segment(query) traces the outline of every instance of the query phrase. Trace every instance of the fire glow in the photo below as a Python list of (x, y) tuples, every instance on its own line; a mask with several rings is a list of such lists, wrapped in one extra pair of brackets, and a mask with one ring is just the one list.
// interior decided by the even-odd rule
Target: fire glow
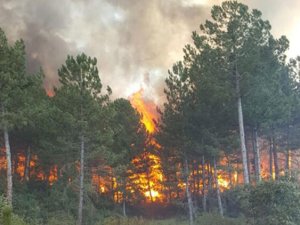
[(141, 122), (145, 125), (146, 129), (150, 134), (154, 133), (156, 129), (155, 125), (154, 120), (158, 118), (158, 115), (156, 111), (156, 105), (151, 101), (145, 101), (145, 99), (143, 95), (145, 90), (141, 89), (139, 91), (135, 93), (130, 97), (130, 101), (132, 105), (142, 116), (142, 120)]
[[(161, 168), (161, 162), (160, 158), (156, 155), (149, 153), (147, 153), (140, 157), (143, 158), (143, 161), (149, 161), (151, 162), (146, 172), (138, 175), (132, 175), (132, 177), (137, 176), (139, 182), (135, 185), (139, 185), (144, 190), (144, 195), (147, 199), (147, 200), (152, 202), (157, 201), (161, 201), (164, 199), (164, 195), (159, 192), (163, 189), (162, 184), (164, 178)], [(159, 148), (159, 146), (151, 135), (153, 135), (157, 130), (154, 121), (158, 119), (158, 114), (156, 110), (156, 106), (153, 101), (145, 100), (144, 94), (144, 90), (140, 89), (139, 91), (135, 93), (130, 97), (130, 101), (132, 105), (141, 115), (141, 121), (145, 126), (146, 130), (150, 133), (150, 143), (157, 148)], [(134, 159), (137, 161), (132, 163), (137, 164), (139, 159)]]
[[(27, 169), (28, 171), (28, 179), (31, 178), (41, 181), (47, 181), (50, 186), (52, 186), (58, 179), (58, 170), (57, 165), (55, 165), (51, 166), (47, 174), (41, 167), (37, 166), (39, 161), (37, 155), (33, 155), (30, 158), (29, 164)], [(20, 153), (16, 155), (15, 160), (12, 160), (15, 165), (13, 165), (14, 170), (13, 173), (19, 177), (21, 181), (27, 179), (26, 176), (26, 159), (27, 161), (25, 154), (21, 153)], [(5, 151), (5, 149), (1, 149), (0, 152), (0, 171), (2, 170), (6, 170), (6, 159), (4, 155)]]
[[(125, 197), (129, 201), (133, 201), (140, 198), (138, 196), (143, 196), (143, 201), (147, 203), (156, 202), (163, 203), (172, 198), (179, 198), (184, 199), (186, 184), (183, 178), (182, 166), (179, 162), (175, 166), (175, 173), (174, 175), (177, 189), (172, 190), (165, 184), (171, 181), (168, 181), (162, 170), (162, 161), (159, 155), (148, 152), (149, 148), (155, 148), (157, 152), (162, 151), (162, 147), (153, 139), (153, 134), (157, 131), (156, 124), (154, 121), (158, 119), (158, 114), (156, 111), (156, 105), (151, 101), (145, 98), (143, 88), (129, 98), (132, 105), (141, 115), (141, 120), (149, 134), (149, 138), (147, 142), (149, 146), (142, 149), (140, 154), (135, 156), (131, 163), (139, 172), (136, 173), (130, 170), (127, 171), (129, 175), (126, 190), (131, 197)], [(24, 151), (13, 156), (12, 160), (13, 164), (13, 174), (21, 181), (26, 180), (26, 173), (30, 179), (38, 181), (45, 181), (51, 186), (58, 180), (58, 176), (62, 176), (58, 169), (58, 165), (52, 165), (46, 170), (42, 167), (37, 155), (32, 154), (29, 163), (26, 155)], [(96, 167), (91, 170), (91, 182), (98, 194), (108, 196), (112, 196), (113, 201), (117, 203), (121, 203), (123, 199), (122, 186), (114, 175), (112, 168), (101, 163), (94, 164), (101, 168), (101, 173)], [(243, 183), (242, 165), (239, 160), (240, 155), (227, 155), (220, 158), (218, 162), (219, 168), (217, 171), (217, 179), (221, 192)], [(212, 166), (208, 163), (205, 164), (203, 169), (201, 164), (196, 159), (190, 162), (190, 171), (188, 184), (192, 193), (199, 196), (205, 183), (206, 187), (210, 185), (215, 188), (214, 183), (213, 185), (211, 179), (214, 172)], [(274, 176), (274, 161), (272, 165), (272, 176), (270, 173), (270, 155), (268, 149), (267, 141), (261, 141), (261, 171), (262, 179), (269, 179)], [(5, 150), (3, 147), (0, 151), (0, 171), (6, 171), (6, 165)], [(299, 167), (299, 161), (294, 161), (300, 158), (300, 155), (290, 155), (289, 162), (291, 168)], [(285, 153), (278, 153), (280, 172), (281, 176), (284, 172)], [(249, 145), (249, 159), (251, 163), (254, 158), (251, 149)], [(250, 170), (251, 174), (255, 174), (251, 165)], [(200, 178), (204, 175), (204, 182)], [(72, 178), (68, 178), (70, 183)]]

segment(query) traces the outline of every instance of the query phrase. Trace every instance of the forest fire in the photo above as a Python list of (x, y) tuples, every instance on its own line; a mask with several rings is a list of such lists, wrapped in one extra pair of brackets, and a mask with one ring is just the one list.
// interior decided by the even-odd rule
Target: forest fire
[[(28, 4), (6, 3), (1, 7), (0, 50), (0, 224), (74, 224), (78, 225), (95, 224), (175, 224), (240, 224), (273, 225), (274, 221), (283, 224), (298, 224), (300, 220), (300, 91), (300, 56), (290, 53), (292, 45), (285, 34), (272, 34), (270, 21), (285, 11), (265, 17), (266, 6), (262, 10), (251, 8), (240, 1), (185, 0), (163, 4), (158, 1), (139, 1), (134, 7), (121, 1), (92, 1), (86, 4), (76, 1), (53, 5), (27, 0)], [(191, 27), (200, 19), (197, 30)], [(48, 18), (58, 17), (49, 25)], [(275, 3), (271, 10), (276, 11)], [(192, 29), (191, 35), (186, 34)]]
[[(13, 173), (19, 177), (21, 181), (25, 180), (29, 180), (31, 178), (41, 181), (47, 181), (50, 186), (54, 184), (58, 179), (58, 170), (57, 165), (55, 165), (51, 166), (47, 174), (43, 169), (38, 166), (38, 162), (39, 160), (36, 154), (30, 157), (30, 162), (29, 160), (27, 165), (27, 160), (25, 154), (21, 153), (19, 153), (14, 157), (13, 164)], [(5, 149), (1, 149), (0, 152), (0, 171), (2, 170), (6, 170), (6, 166)]]
[[(138, 172), (128, 171), (131, 184), (126, 187), (127, 192), (133, 194), (138, 190), (144, 197), (147, 203), (156, 202), (164, 202), (167, 198), (168, 187), (165, 187), (166, 179), (162, 171), (161, 158), (157, 155), (149, 152), (146, 147), (142, 154), (135, 157), (132, 161), (133, 165)], [(142, 117), (141, 121), (145, 126), (149, 134), (149, 140), (147, 142), (159, 152), (161, 148), (152, 135), (157, 131), (154, 120), (158, 119), (158, 115), (156, 111), (156, 105), (152, 102), (148, 100), (145, 100), (143, 89), (142, 89), (130, 96), (130, 101), (132, 105), (140, 113)], [(243, 177), (241, 167), (241, 163), (237, 161), (239, 156), (234, 155), (232, 156), (222, 156), (218, 163), (217, 178), (219, 186), (221, 192), (225, 191), (239, 184), (243, 183)], [(101, 177), (95, 171), (92, 176), (92, 183), (96, 186), (99, 193), (104, 194), (114, 193), (113, 198), (115, 202), (121, 202), (123, 197), (119, 189), (119, 185), (111, 170), (105, 169), (112, 175)], [(203, 186), (201, 179), (198, 177), (202, 176), (202, 166), (199, 165), (191, 170), (189, 176), (190, 181), (189, 185), (193, 193), (198, 193)], [(177, 184), (178, 189), (177, 193), (171, 191), (170, 195), (174, 198), (180, 197), (184, 197), (184, 192), (186, 185), (182, 177), (182, 166), (179, 165), (176, 170)], [(262, 178), (267, 179), (269, 176), (269, 155), (267, 150), (261, 152), (262, 164), (261, 163), (262, 174)], [(214, 173), (212, 166), (207, 164), (204, 169), (206, 172), (207, 185), (210, 185), (210, 180)], [(251, 153), (251, 144), (249, 147), (249, 158), (252, 162), (254, 157)], [(279, 159), (284, 159), (284, 154), (279, 154)], [(211, 184), (215, 189), (215, 183)], [(252, 173), (254, 173), (253, 168), (252, 169)], [(280, 167), (283, 168), (282, 164)]]
[[(162, 190), (163, 173), (161, 169), (161, 160), (157, 155), (147, 152), (133, 161), (134, 165), (138, 165), (140, 160), (145, 163), (147, 168), (145, 172), (141, 174), (132, 174), (131, 178), (137, 177), (139, 181), (137, 184), (145, 191), (143, 192), (148, 201), (154, 202), (155, 201), (162, 201), (164, 197), (162, 193), (159, 192)], [(140, 89), (139, 91), (135, 93), (130, 97), (130, 101), (132, 105), (142, 116), (141, 121), (145, 126), (146, 130), (149, 132), (150, 144), (157, 148), (159, 147), (155, 140), (152, 136), (157, 130), (154, 121), (158, 119), (158, 114), (154, 102), (145, 100), (144, 94), (144, 90)]]
[[(147, 202), (163, 201), (164, 195), (160, 192), (164, 189), (162, 188), (163, 174), (161, 168), (161, 161), (158, 156), (149, 152), (147, 148), (154, 148), (158, 149), (159, 147), (158, 143), (154, 140), (153, 135), (157, 131), (154, 121), (158, 118), (158, 114), (156, 110), (156, 106), (152, 101), (146, 100), (143, 95), (144, 93), (143, 88), (129, 97), (130, 102), (135, 109), (141, 114), (141, 121), (144, 125), (146, 130), (149, 134), (145, 149), (141, 149), (141, 153), (139, 155), (135, 156), (131, 163), (132, 163), (133, 169), (128, 169), (127, 173), (129, 174), (128, 181), (131, 185), (126, 185), (126, 192), (133, 194), (137, 192), (142, 194), (146, 201)], [(111, 168), (104, 168), (106, 175), (102, 176), (98, 174), (96, 170), (92, 170), (92, 183), (100, 194), (109, 195), (109, 193), (113, 193), (112, 199), (113, 198), (115, 202), (121, 202), (123, 199), (123, 195), (120, 189), (122, 185), (114, 176)]]
[(142, 122), (145, 126), (147, 130), (150, 134), (154, 133), (156, 129), (154, 121), (155, 120), (158, 118), (158, 114), (156, 110), (156, 105), (151, 101), (146, 101), (143, 95), (145, 90), (141, 89), (139, 91), (135, 93), (130, 97), (130, 101), (132, 105), (142, 116)]
[[(146, 203), (157, 202), (165, 202), (170, 198), (184, 198), (185, 192), (186, 184), (183, 178), (182, 165), (178, 164), (176, 168), (176, 186), (177, 190), (170, 190), (166, 185), (168, 181), (162, 170), (162, 161), (158, 154), (152, 152), (161, 152), (161, 146), (154, 140), (153, 135), (157, 130), (154, 121), (158, 119), (158, 114), (156, 111), (156, 106), (151, 100), (145, 100), (143, 88), (130, 97), (130, 101), (132, 105), (141, 115), (141, 120), (148, 132), (148, 138), (146, 146), (132, 161), (134, 170), (130, 169), (127, 171), (129, 175), (126, 190), (130, 195), (135, 196), (140, 193)], [(27, 180), (26, 176), (37, 181), (46, 181), (51, 187), (58, 179), (58, 165), (53, 165), (47, 170), (42, 169), (37, 155), (32, 155), (29, 163), (23, 150), (21, 152), (13, 156), (13, 172), (21, 181)], [(229, 155), (221, 157), (218, 163), (217, 178), (221, 193), (239, 184), (243, 183), (242, 169), (238, 155)], [(99, 171), (91, 169), (91, 182), (95, 189), (100, 195), (111, 196), (114, 202), (121, 203), (123, 200), (122, 186), (119, 181), (114, 175), (112, 169), (108, 166), (102, 169), (102, 175), (99, 175)], [(270, 174), (272, 174), (272, 179), (275, 179), (275, 171), (274, 162), (272, 162), (272, 167), (270, 170), (270, 155), (267, 140), (261, 143), (261, 173), (262, 179), (270, 179)], [(189, 177), (189, 186), (193, 194), (198, 195), (203, 187), (203, 181), (201, 181), (202, 173), (202, 166), (196, 161), (192, 161)], [(216, 186), (210, 180), (214, 171), (211, 165), (207, 164), (204, 167), (206, 179), (206, 185)], [(284, 174), (285, 153), (278, 151), (278, 162), (280, 170), (280, 175)], [(5, 148), (0, 149), (0, 171), (6, 170)], [(295, 168), (295, 165), (300, 163), (294, 159), (298, 159), (297, 155), (290, 156), (289, 161), (290, 169)], [(248, 142), (249, 161), (253, 162), (254, 158), (251, 148), (253, 147)], [(253, 167), (250, 162), (249, 166), (251, 173), (255, 173)], [(290, 161), (292, 157), (294, 161)]]

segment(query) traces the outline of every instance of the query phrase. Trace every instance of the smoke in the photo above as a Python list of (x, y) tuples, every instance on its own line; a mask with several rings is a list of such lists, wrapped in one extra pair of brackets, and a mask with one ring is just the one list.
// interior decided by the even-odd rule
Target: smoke
[[(5, 31), (9, 39), (13, 41), (20, 38), (25, 39), (28, 63), (27, 68), (30, 73), (37, 71), (41, 65), (46, 74), (45, 85), (47, 89), (58, 84), (57, 70), (64, 62), (68, 54), (74, 55), (81, 52), (97, 57), (100, 76), (104, 84), (112, 86), (114, 97), (126, 97), (141, 88), (145, 88), (145, 94), (153, 97), (156, 102), (160, 102), (162, 98), (164, 80), (167, 75), (167, 70), (177, 61), (181, 59), (183, 46), (190, 42), (190, 35), (193, 30), (198, 30), (199, 24), (209, 17), (211, 5), (222, 1), (218, 0), (134, 0), (50, 0), (0, 0), (0, 25)], [(247, 0), (250, 6), (261, 9), (266, 16), (276, 28), (276, 33), (290, 32), (298, 21), (289, 19), (293, 15), (297, 15), (300, 5), (297, 0), (290, 0), (289, 5), (285, 2), (279, 0), (253, 1)], [(288, 8), (293, 10), (287, 12)]]

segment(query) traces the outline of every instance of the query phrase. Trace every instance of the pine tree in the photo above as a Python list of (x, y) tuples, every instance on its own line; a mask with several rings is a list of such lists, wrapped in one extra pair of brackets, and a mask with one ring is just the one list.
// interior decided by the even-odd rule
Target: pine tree
[[(80, 152), (79, 187), (78, 225), (82, 225), (83, 216), (84, 182), (85, 175), (86, 149), (88, 143), (90, 147), (95, 141), (101, 137), (106, 137), (106, 133), (99, 134), (100, 131), (105, 130), (105, 127), (101, 129), (98, 127), (104, 124), (105, 118), (102, 118), (103, 114), (103, 109), (108, 99), (108, 95), (101, 95), (102, 84), (99, 77), (96, 58), (88, 57), (83, 53), (75, 57), (69, 55), (64, 65), (58, 71), (59, 76), (62, 87), (56, 91), (56, 97), (59, 98), (61, 110), (66, 114), (70, 116), (70, 121), (73, 121), (71, 127), (73, 128), (72, 133), (79, 143)], [(109, 93), (112, 92), (108, 88)]]
[[(126, 216), (126, 203), (127, 197), (128, 175), (129, 177), (128, 171), (133, 159), (141, 153), (145, 147), (146, 139), (146, 133), (144, 125), (141, 122), (141, 116), (137, 112), (131, 105), (129, 101), (124, 99), (117, 99), (109, 106), (113, 108), (113, 115), (111, 119), (111, 125), (113, 129), (113, 139), (112, 146), (108, 149), (107, 156), (109, 164), (112, 168), (121, 188), (123, 205), (123, 216)], [(132, 189), (134, 187), (129, 187)]]
[(32, 111), (30, 103), (31, 89), (35, 84), (33, 81), (34, 77), (27, 76), (25, 70), (25, 46), (23, 41), (21, 40), (16, 41), (13, 46), (9, 46), (4, 31), (0, 28), (0, 111), (0, 128), (3, 133), (6, 152), (7, 172), (7, 199), (9, 204), (12, 205), (13, 195), (13, 188), (11, 152), (10, 132), (17, 128), (23, 127), (29, 123), (29, 118), (28, 116)]

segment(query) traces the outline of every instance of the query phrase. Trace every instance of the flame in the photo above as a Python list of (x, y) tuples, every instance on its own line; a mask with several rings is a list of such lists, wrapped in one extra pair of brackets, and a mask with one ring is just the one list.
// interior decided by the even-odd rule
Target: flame
[(164, 177), (161, 168), (161, 162), (159, 157), (153, 154), (146, 152), (136, 157), (132, 162), (135, 168), (141, 172), (137, 173), (133, 173), (133, 171), (127, 171), (131, 174), (129, 178), (136, 188), (142, 192), (145, 197), (147, 202), (163, 201), (165, 196), (161, 192), (163, 188), (162, 184)]
[(55, 166), (52, 166), (50, 170), (50, 174), (48, 178), (49, 184), (51, 185), (58, 180), (58, 170), (57, 165), (53, 165)]
[[(57, 165), (51, 166), (49, 171), (49, 175), (47, 176), (45, 172), (39, 167), (38, 169), (37, 164), (38, 160), (39, 162), (37, 155), (33, 155), (30, 160), (29, 165), (29, 177), (31, 177), (37, 180), (44, 181), (48, 181), (49, 185), (52, 186), (58, 179), (58, 170)], [(12, 162), (15, 163), (15, 167), (14, 174), (17, 174), (19, 176), (20, 180), (24, 180), (25, 176), (26, 162), (26, 158), (25, 154), (21, 153), (19, 153), (16, 158), (16, 160)], [(0, 153), (4, 153), (0, 155), (0, 170), (6, 170), (7, 165), (6, 160), (5, 153), (5, 149), (3, 148), (4, 149), (0, 149)]]
[(25, 175), (25, 169), (26, 157), (24, 155), (20, 154), (19, 153), (18, 158), (16, 172), (20, 177), (24, 177)]
[(159, 192), (151, 189), (150, 191), (146, 191), (145, 194), (146, 197), (150, 198), (152, 195), (152, 197), (155, 202), (156, 198), (159, 198), (160, 196)]
[[(161, 162), (160, 158), (156, 155), (146, 152), (133, 160), (133, 164), (137, 167), (142, 163), (144, 167), (146, 163), (146, 169), (143, 173), (135, 174), (131, 174), (130, 179), (143, 191), (145, 198), (146, 196), (147, 201), (162, 201), (164, 196), (160, 192), (163, 188), (161, 184), (164, 178), (161, 168)], [(156, 126), (154, 122), (158, 118), (158, 114), (156, 110), (156, 106), (154, 102), (149, 100), (145, 98), (143, 89), (141, 89), (130, 97), (130, 101), (132, 105), (142, 116), (141, 121), (145, 126), (146, 130), (151, 134), (156, 133)], [(154, 146), (156, 149), (160, 149), (159, 145), (150, 135), (150, 145)]]
[(0, 170), (2, 170), (6, 169), (7, 165), (6, 159), (5, 156), (5, 149), (4, 148), (0, 148)]
[(103, 177), (102, 177), (98, 175), (97, 174), (95, 171), (92, 171), (92, 183), (98, 190), (99, 193), (104, 193), (108, 191), (108, 189), (107, 189), (105, 184), (106, 182)]
[(130, 101), (132, 105), (142, 116), (142, 120), (141, 122), (145, 125), (146, 129), (149, 133), (154, 133), (156, 129), (156, 127), (154, 121), (154, 120), (158, 118), (158, 114), (156, 110), (156, 106), (153, 101), (145, 100), (144, 95), (144, 91), (145, 90), (141, 89), (139, 91), (135, 93), (130, 97)]
[(230, 184), (229, 186), (230, 182), (228, 180), (221, 175), (218, 175), (218, 182), (221, 190), (229, 189), (230, 188)]
[(52, 96), (53, 98), (55, 94), (53, 89), (46, 89), (46, 92), (47, 96), (51, 98)]
[[(162, 163), (160, 157), (147, 151), (148, 146), (138, 155), (132, 160), (133, 169), (126, 171), (129, 175), (126, 185), (126, 191), (131, 194), (127, 196), (129, 202), (137, 199), (138, 194), (142, 194), (146, 203), (153, 202), (163, 202), (168, 199), (174, 198), (183, 197), (185, 192), (186, 184), (182, 177), (182, 166), (179, 162), (175, 166), (175, 176), (171, 182), (176, 182), (177, 187), (176, 191), (168, 189), (169, 187), (162, 185), (166, 179), (162, 171)], [(141, 121), (145, 126), (149, 134), (149, 138), (146, 144), (149, 145), (159, 151), (161, 147), (152, 136), (157, 130), (154, 121), (158, 119), (158, 115), (155, 104), (149, 100), (145, 100), (143, 88), (130, 97), (131, 104), (142, 116)], [(123, 198), (120, 181), (114, 176), (112, 167), (104, 166), (100, 176), (97, 169), (92, 168), (91, 181), (97, 192), (102, 195), (111, 196), (112, 200), (118, 203), (122, 202)], [(219, 167), (217, 173), (220, 190), (224, 191), (238, 184), (243, 182), (242, 163), (238, 160), (240, 155), (231, 155), (226, 157), (222, 157), (218, 163)], [(47, 181), (50, 186), (54, 184), (58, 179), (58, 165), (52, 165), (47, 171), (40, 166), (39, 160), (37, 155), (32, 155), (29, 164), (29, 175), (31, 179), (38, 180)], [(203, 181), (198, 178), (202, 176), (202, 167), (196, 160), (190, 163), (189, 185), (190, 189), (193, 193), (199, 193), (203, 185)], [(261, 147), (261, 167), (262, 179), (269, 179), (275, 176), (274, 163), (274, 159), (272, 165), (273, 173), (270, 175), (270, 157), (268, 147), (262, 140)], [(26, 161), (26, 154), (21, 152), (13, 156), (13, 163), (14, 173), (19, 180), (25, 179)], [(288, 159), (291, 170), (299, 167), (299, 152), (292, 151)], [(284, 174), (285, 153), (278, 152), (278, 159), (280, 176)], [(7, 166), (4, 148), (0, 148), (0, 170), (5, 171)], [(206, 178), (209, 174), (213, 174), (213, 169), (207, 163), (204, 168)], [(254, 157), (250, 151), (249, 158), (249, 162), (252, 162)], [(254, 175), (253, 163), (251, 163), (250, 173)], [(210, 185), (207, 177), (205, 184)], [(79, 164), (77, 164), (77, 169), (79, 172)], [(72, 179), (68, 178), (70, 183)], [(169, 196), (166, 195), (169, 191)]]

